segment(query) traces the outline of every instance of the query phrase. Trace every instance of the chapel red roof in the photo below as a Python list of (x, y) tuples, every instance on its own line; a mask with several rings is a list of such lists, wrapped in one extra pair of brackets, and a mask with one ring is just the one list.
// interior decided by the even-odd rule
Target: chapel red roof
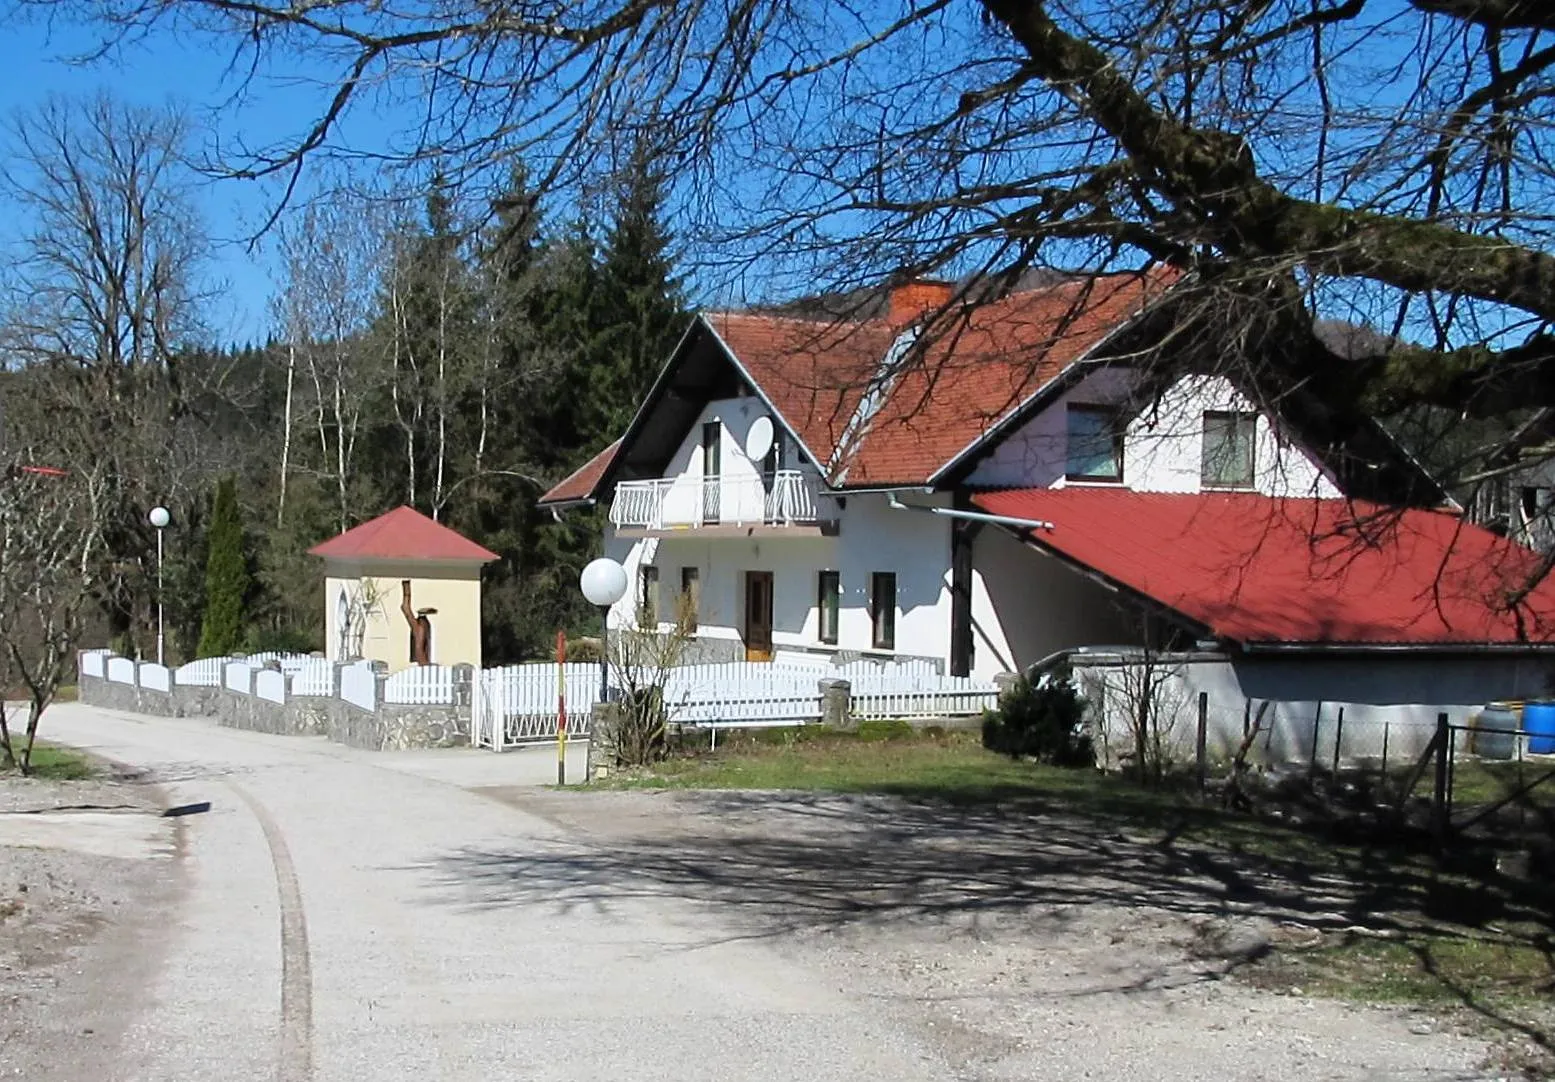
[(590, 498), (599, 479), (612, 462), (621, 444), (621, 440), (617, 439), (576, 470), (554, 486), (542, 496), (539, 502), (543, 505), (581, 502)]
[(499, 559), (498, 555), (408, 506), (401, 506), (309, 549), (310, 555), (337, 558), (488, 562)]
[(997, 515), (1052, 522), (1054, 529), (1033, 531), (1031, 540), (1208, 628), (1217, 637), (1247, 644), (1502, 646), (1555, 642), (1555, 583), (1540, 580), (1538, 555), (1444, 510), (1396, 510), (1337, 499), (1278, 499), (1250, 493), (1165, 494), (1090, 487), (985, 492), (973, 497), (978, 506)]

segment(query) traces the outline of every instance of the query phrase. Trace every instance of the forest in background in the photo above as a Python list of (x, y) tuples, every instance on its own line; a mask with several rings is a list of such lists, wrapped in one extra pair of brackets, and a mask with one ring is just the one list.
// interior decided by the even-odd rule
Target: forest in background
[[(201, 317), (211, 306), (194, 273), (203, 239), (174, 170), (182, 136), (176, 118), (99, 101), (39, 111), (19, 128), (27, 169), (10, 173), (11, 193), (36, 213), (4, 310), (4, 451), (7, 467), (69, 507), (70, 522), (92, 524), (80, 553), (56, 552), (55, 561), (78, 564), (80, 588), (67, 607), (76, 640), (148, 658), (156, 655), (156, 532), (145, 516), (154, 505), (168, 508), (162, 590), (169, 662), (229, 651), (323, 647), (322, 564), (306, 551), (322, 540), (405, 503), (499, 553), (484, 575), (484, 652), (493, 664), (538, 656), (560, 628), (585, 633), (598, 623), (576, 587), (579, 570), (598, 551), (601, 513), (582, 510), (559, 521), (535, 508), (536, 497), (619, 434), (688, 320), (662, 215), (663, 185), (649, 153), (634, 154), (602, 183), (588, 210), (551, 220), (520, 169), (489, 205), (464, 205), (435, 173), (419, 192), (384, 194), (341, 184), (278, 223), (274, 235), (282, 265), (269, 341), (232, 348)], [(13, 484), (19, 520), (39, 501)], [(12, 620), (15, 638), (36, 638), (37, 620)]]
[[(658, 181), (643, 161), (616, 178), (605, 223), (547, 222), (519, 176), (477, 229), (461, 218), (450, 194), (434, 176), (415, 220), (375, 221), (373, 210), (345, 197), (314, 204), (281, 233), (287, 277), (276, 303), (276, 335), (262, 347), (192, 352), (179, 362), (206, 391), (191, 405), (188, 422), (202, 428), (211, 482), (226, 474), (235, 480), (248, 568), (239, 650), (313, 649), (322, 647), (321, 563), (306, 553), (313, 544), (404, 503), (476, 540), (501, 556), (483, 574), (484, 655), (496, 665), (546, 652), (558, 628), (584, 632), (598, 621), (577, 590), (578, 572), (599, 551), (600, 514), (584, 510), (559, 522), (534, 506), (539, 495), (621, 433), (688, 319), (675, 280)], [(179, 554), (165, 563), (170, 651), (194, 657), (207, 601), (209, 485), (192, 487), (168, 534)], [(123, 626), (119, 631), (144, 648), (144, 634)], [(206, 642), (200, 653), (220, 652), (230, 642)]]

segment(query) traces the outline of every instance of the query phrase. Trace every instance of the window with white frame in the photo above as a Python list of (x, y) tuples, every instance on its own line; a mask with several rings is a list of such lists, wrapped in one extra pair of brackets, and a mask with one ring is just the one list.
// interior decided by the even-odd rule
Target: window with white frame
[(818, 573), (818, 592), (817, 605), (819, 616), (819, 640), (821, 644), (837, 645), (840, 619), (840, 572), (833, 570), (823, 570)]
[(693, 566), (682, 566), (681, 571), (681, 589), (677, 604), (676, 618), (682, 630), (695, 633), (699, 624), (700, 594), (699, 567)]

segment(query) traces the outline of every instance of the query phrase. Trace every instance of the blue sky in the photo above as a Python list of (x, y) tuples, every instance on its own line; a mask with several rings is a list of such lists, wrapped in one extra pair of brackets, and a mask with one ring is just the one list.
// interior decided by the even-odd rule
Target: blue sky
[[(140, 106), (175, 105), (189, 111), (204, 138), (262, 143), (282, 138), (304, 123), (318, 103), (313, 90), (296, 79), (306, 72), (294, 72), (289, 87), (264, 78), (245, 90), (227, 67), (227, 58), (201, 42), (161, 34), (121, 47), (110, 56), (87, 65), (71, 64), (70, 58), (92, 51), (97, 38), (73, 26), (11, 21), (0, 43), (0, 115), (9, 118), (53, 95), (90, 97), (104, 90), (117, 99)], [(204, 275), (217, 294), (207, 320), (214, 340), (240, 344), (267, 334), (267, 302), (275, 283), (268, 250), (251, 250), (247, 242), (277, 198), (279, 188), (271, 182), (199, 179), (196, 200), (216, 249)], [(349, 137), (367, 140), (386, 137), (390, 125), (370, 110), (360, 110), (350, 119)], [(9, 243), (25, 225), (12, 214), (0, 214), (0, 243)]]

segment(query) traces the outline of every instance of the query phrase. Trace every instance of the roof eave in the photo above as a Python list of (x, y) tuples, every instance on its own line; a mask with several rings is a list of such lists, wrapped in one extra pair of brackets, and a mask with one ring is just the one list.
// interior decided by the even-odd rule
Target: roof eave
[(377, 554), (321, 552), (310, 549), (307, 554), (321, 559), (365, 563), (407, 563), (482, 565), (499, 561), (502, 557), (487, 550), (485, 556), (465, 556), (386, 555)]
[(1397, 654), (1408, 653), (1454, 654), (1555, 654), (1555, 643), (1422, 642), (1418, 643), (1390, 642), (1312, 642), (1267, 640), (1242, 642), (1241, 649), (1245, 654), (1296, 654), (1319, 653)]

